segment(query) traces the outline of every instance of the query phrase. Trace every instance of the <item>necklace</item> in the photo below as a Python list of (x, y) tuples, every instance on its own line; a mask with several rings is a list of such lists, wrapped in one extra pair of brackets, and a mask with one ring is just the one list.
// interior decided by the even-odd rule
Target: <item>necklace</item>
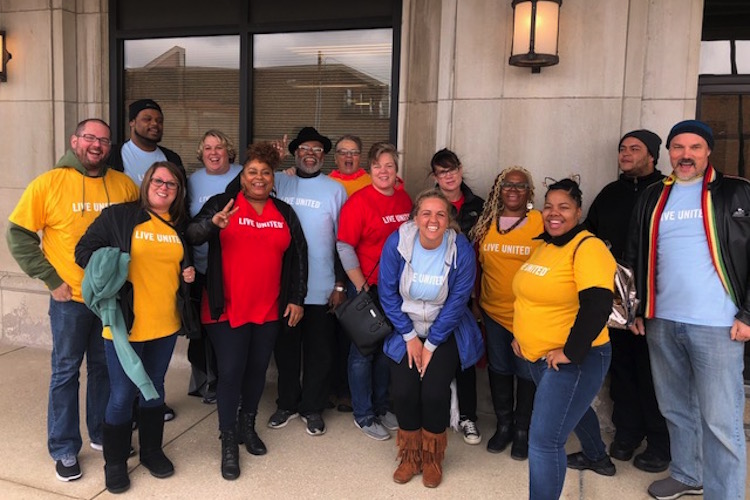
[(517, 227), (523, 222), (527, 216), (527, 211), (523, 216), (519, 217), (519, 218), (516, 222), (506, 229), (501, 229), (500, 226), (500, 217), (496, 218), (497, 229), (500, 235), (504, 235), (510, 232)]

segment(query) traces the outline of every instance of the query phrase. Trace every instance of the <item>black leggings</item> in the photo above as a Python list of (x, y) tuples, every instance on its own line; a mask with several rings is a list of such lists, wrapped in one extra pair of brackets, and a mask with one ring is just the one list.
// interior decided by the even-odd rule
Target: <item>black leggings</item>
[(216, 393), (219, 418), (219, 429), (223, 431), (235, 429), (237, 414), (241, 395), (244, 411), (255, 414), (265, 386), (267, 369), (280, 326), (280, 321), (272, 321), (259, 325), (250, 323), (234, 328), (226, 322), (205, 325), (216, 354), (218, 371), (218, 380)]
[(450, 415), (450, 384), (460, 363), (455, 336), (451, 334), (446, 341), (435, 350), (424, 376), (421, 380), (416, 367), (409, 369), (407, 353), (399, 364), (390, 359), (391, 383), (391, 394), (393, 398), (395, 411), (401, 430), (417, 430), (421, 428), (436, 434), (442, 433), (448, 427)]

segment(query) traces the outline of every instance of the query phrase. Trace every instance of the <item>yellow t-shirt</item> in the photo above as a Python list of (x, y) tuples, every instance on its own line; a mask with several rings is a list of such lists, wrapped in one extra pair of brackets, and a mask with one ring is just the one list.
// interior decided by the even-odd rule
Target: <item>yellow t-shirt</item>
[(32, 232), (42, 231), (42, 252), (61, 278), (71, 287), (73, 300), (82, 303), (81, 285), (84, 270), (75, 263), (74, 252), (76, 245), (89, 226), (108, 205), (137, 200), (139, 196), (139, 190), (128, 176), (120, 172), (108, 169), (103, 177), (86, 177), (72, 167), (63, 167), (54, 169), (39, 176), (30, 183), (10, 216), (9, 221)]
[[(513, 333), (519, 343), (523, 356), (530, 361), (536, 361), (552, 350), (561, 348), (565, 345), (579, 309), (578, 292), (595, 286), (613, 291), (616, 262), (603, 242), (597, 238), (589, 238), (576, 250), (579, 241), (592, 233), (582, 230), (569, 242), (561, 247), (548, 243), (543, 243), (539, 246), (526, 263), (522, 264), (513, 281), (513, 291), (516, 297), (514, 309)], [(603, 345), (609, 341), (608, 329), (605, 325), (591, 346)], [(572, 258), (575, 251), (575, 264)]]
[(528, 211), (526, 223), (505, 234), (500, 234), (494, 221), (479, 247), (479, 261), (482, 268), (481, 289), (479, 302), (483, 311), (494, 320), (510, 331), (513, 329), (513, 312), (515, 297), (511, 286), (513, 278), (520, 267), (531, 255), (534, 250), (541, 244), (542, 240), (533, 240), (544, 231), (541, 213), (536, 210)]
[(347, 197), (351, 197), (351, 195), (363, 188), (371, 184), (372, 181), (369, 173), (365, 173), (360, 176), (353, 179), (349, 178), (343, 178), (332, 174), (330, 177), (343, 185), (347, 193)]
[[(131, 260), (129, 268), (128, 279), (133, 285), (133, 309), (135, 317), (129, 338), (129, 342), (140, 342), (162, 338), (176, 333), (182, 327), (177, 305), (177, 294), (181, 276), (180, 264), (184, 256), (183, 246), (174, 228), (153, 216), (149, 220), (136, 226), (131, 239)], [(103, 329), (103, 336), (108, 339), (112, 338), (108, 327)]]

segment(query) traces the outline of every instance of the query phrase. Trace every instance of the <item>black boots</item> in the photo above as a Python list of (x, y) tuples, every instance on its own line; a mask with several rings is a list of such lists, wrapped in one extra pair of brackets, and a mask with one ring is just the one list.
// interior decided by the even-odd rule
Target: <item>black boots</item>
[(158, 478), (165, 478), (171, 476), (174, 472), (174, 467), (172, 463), (164, 454), (162, 449), (164, 422), (164, 406), (157, 407), (141, 407), (139, 410), (139, 436), (140, 458), (141, 462), (150, 472), (154, 476)]
[(105, 423), (102, 430), (103, 434), (103, 454), (105, 461), (105, 482), (107, 490), (113, 494), (122, 493), (129, 489), (130, 483), (128, 472), (127, 459), (130, 453), (131, 445), (132, 426), (131, 422), (115, 426)]
[(513, 438), (513, 375), (502, 375), (488, 370), (491, 394), (493, 405), (497, 418), (497, 425), (495, 434), (488, 440), (487, 447), (487, 451), (493, 453), (500, 453), (510, 444)]
[(221, 433), (221, 469), (222, 477), (227, 480), (232, 480), (237, 479), (240, 475), (238, 438), (236, 430), (228, 430)]
[(530, 380), (516, 377), (516, 398), (515, 421), (515, 428), (511, 450), (511, 458), (518, 460), (524, 460), (528, 458), (528, 433), (535, 394), (536, 390), (536, 386), (534, 382)]
[(247, 451), (251, 454), (257, 456), (267, 454), (267, 448), (256, 432), (255, 427), (256, 413), (249, 413), (241, 411), (239, 417), (239, 442), (240, 444), (244, 443)]

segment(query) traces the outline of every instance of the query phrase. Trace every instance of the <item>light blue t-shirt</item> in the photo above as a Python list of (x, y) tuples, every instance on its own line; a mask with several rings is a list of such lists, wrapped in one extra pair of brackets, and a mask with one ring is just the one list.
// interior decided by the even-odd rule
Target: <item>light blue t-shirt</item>
[[(235, 178), (242, 169), (242, 166), (238, 164), (232, 164), (226, 173), (217, 175), (212, 175), (204, 168), (193, 173), (188, 180), (188, 190), (190, 201), (190, 216), (195, 217), (209, 198), (226, 190), (226, 186)], [(205, 274), (207, 266), (208, 242), (201, 245), (193, 247), (194, 259), (194, 264), (198, 272)]]
[(708, 326), (730, 327), (733, 323), (737, 309), (722, 284), (711, 259), (704, 227), (701, 203), (702, 182), (678, 183), (674, 184), (660, 220), (657, 247), (656, 291), (655, 316), (659, 318), (683, 323)]
[(414, 271), (412, 282), (409, 289), (409, 294), (412, 298), (427, 301), (432, 301), (437, 298), (444, 281), (445, 258), (447, 247), (447, 238), (443, 238), (441, 245), (434, 249), (425, 249), (419, 241), (418, 236), (413, 250), (411, 264)]
[(347, 197), (344, 187), (338, 182), (322, 174), (312, 178), (305, 178), (278, 173), (275, 176), (275, 186), (278, 198), (292, 206), (299, 219), (307, 242), (308, 252), (308, 291), (304, 304), (313, 305), (326, 305), (335, 283), (334, 259), (339, 212)]
[(131, 141), (129, 140), (121, 147), (121, 152), (124, 168), (124, 173), (130, 177), (137, 186), (141, 186), (146, 170), (154, 163), (168, 160), (161, 149), (157, 147), (155, 150), (150, 152), (142, 150)]

